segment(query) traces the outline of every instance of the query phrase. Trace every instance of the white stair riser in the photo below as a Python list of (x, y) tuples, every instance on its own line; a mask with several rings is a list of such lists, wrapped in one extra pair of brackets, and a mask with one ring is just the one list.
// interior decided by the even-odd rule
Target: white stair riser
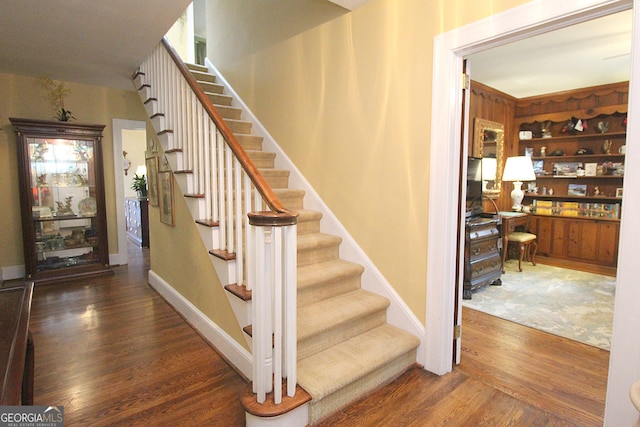
[(158, 134), (158, 136), (160, 143), (162, 147), (165, 152), (173, 148), (173, 146), (174, 138), (172, 133), (164, 133), (162, 134)]
[(147, 113), (149, 117), (159, 113), (157, 100), (153, 99), (146, 101), (144, 105)]
[(186, 197), (185, 200), (191, 214), (194, 219), (203, 218), (205, 217), (205, 199), (202, 198)]
[(142, 74), (137, 74), (133, 81), (134, 87), (137, 90), (144, 84), (146, 83), (146, 76)]
[(151, 92), (151, 90), (149, 86), (144, 86), (138, 89), (138, 93), (143, 103), (147, 100), (152, 97)]
[(183, 154), (180, 152), (169, 152), (171, 153), (166, 153), (165, 156), (172, 170), (182, 170), (182, 164)]
[(152, 123), (153, 127), (159, 131), (167, 130), (166, 125), (166, 120), (164, 116), (165, 115), (155, 115), (155, 116), (151, 118)]

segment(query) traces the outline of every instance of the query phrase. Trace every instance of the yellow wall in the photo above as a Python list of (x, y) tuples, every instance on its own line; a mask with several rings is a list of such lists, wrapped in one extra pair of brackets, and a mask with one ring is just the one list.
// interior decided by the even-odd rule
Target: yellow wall
[(150, 243), (151, 265), (153, 272), (157, 274), (242, 346), (248, 349), (244, 334), (234, 315), (226, 293), (217, 276), (208, 252), (210, 248), (206, 248), (202, 242), (194, 221), (183, 197), (178, 187), (174, 185), (174, 199), (175, 227), (160, 222), (159, 206), (149, 206), (150, 226)]
[[(54, 113), (48, 101), (47, 94), (39, 78), (10, 74), (0, 73), (0, 159), (0, 227), (3, 237), (0, 247), (0, 267), (12, 267), (24, 264), (18, 189), (17, 154), (14, 133), (8, 118), (13, 117), (49, 120), (54, 120)], [(116, 221), (115, 189), (113, 172), (114, 168), (112, 126), (112, 119), (145, 120), (146, 113), (136, 92), (74, 83), (66, 83), (66, 87), (72, 91), (65, 100), (65, 107), (72, 111), (78, 123), (106, 124), (103, 134), (103, 150), (105, 177), (105, 190), (107, 210), (108, 240), (111, 254), (117, 252), (118, 247)]]
[[(242, 345), (247, 346), (240, 327), (236, 321), (226, 295), (216, 276), (207, 251), (203, 245), (181, 195), (176, 193), (176, 221), (178, 225), (174, 228), (160, 223), (158, 207), (150, 207), (151, 266), (153, 270)], [(39, 78), (0, 73), (0, 166), (0, 227), (3, 237), (0, 247), (0, 268), (20, 266), (24, 264), (18, 187), (17, 154), (14, 133), (8, 118), (13, 117), (53, 120), (53, 114)], [(65, 107), (72, 111), (78, 122), (105, 124), (103, 146), (108, 230), (110, 253), (116, 253), (118, 247), (116, 217), (112, 119), (147, 120), (146, 113), (136, 92), (66, 82), (66, 87), (72, 91), (65, 101)], [(133, 163), (130, 175), (134, 174), (137, 164)], [(121, 162), (121, 156), (116, 161)]]
[(428, 179), (433, 39), (436, 35), (527, 2), (523, 0), (374, 0), (350, 13), (330, 3), (311, 0), (283, 0), (276, 2), (256, 2), (252, 0), (207, 0), (208, 56), (243, 98), (420, 320), (424, 321), (426, 291), (427, 205), (429, 185)]

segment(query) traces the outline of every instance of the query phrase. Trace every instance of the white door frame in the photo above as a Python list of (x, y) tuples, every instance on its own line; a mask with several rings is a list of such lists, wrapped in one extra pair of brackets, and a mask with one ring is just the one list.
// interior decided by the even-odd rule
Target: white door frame
[[(123, 146), (123, 130), (146, 130), (146, 121), (119, 119), (112, 119), (113, 135), (114, 176), (115, 188), (117, 234), (118, 238), (118, 252), (115, 254), (110, 254), (110, 265), (121, 265), (128, 264), (128, 260), (126, 230), (126, 224), (124, 208), (124, 183), (122, 158)], [(144, 151), (147, 147), (141, 147)]]
[(627, 131), (627, 148), (624, 189), (625, 201), (622, 210), (623, 219), (621, 229), (613, 339), (605, 421), (606, 425), (633, 425), (628, 421), (638, 416), (628, 399), (628, 387), (633, 380), (640, 379), (640, 334), (633, 328), (640, 324), (640, 289), (634, 282), (634, 259), (638, 254), (637, 243), (640, 239), (640, 198), (634, 196), (640, 193), (640, 149), (635, 147), (636, 131), (633, 124), (639, 119), (632, 107), (640, 104), (640, 91), (633, 91), (633, 81), (640, 81), (640, 67), (634, 64), (634, 58), (640, 58), (640, 42), (637, 29), (639, 0), (535, 0), (521, 6), (476, 22), (436, 37), (434, 43), (430, 161), (430, 177), (426, 306), (425, 369), (440, 375), (452, 371), (455, 291), (457, 246), (462, 237), (458, 236), (459, 221), (457, 213), (459, 209), (460, 158), (467, 155), (467, 145), (462, 143), (460, 135), (462, 115), (462, 61), (465, 56), (497, 46), (627, 9), (635, 4), (633, 32), (631, 82), (629, 101), (629, 125)]

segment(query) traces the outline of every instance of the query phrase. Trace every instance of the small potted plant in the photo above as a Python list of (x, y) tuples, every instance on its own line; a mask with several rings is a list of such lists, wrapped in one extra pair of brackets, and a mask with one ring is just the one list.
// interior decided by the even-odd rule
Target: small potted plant
[(147, 184), (145, 175), (141, 175), (135, 174), (132, 183), (131, 188), (137, 192), (139, 198), (143, 198), (147, 197)]
[(42, 80), (48, 92), (48, 96), (51, 106), (55, 112), (56, 120), (66, 122), (76, 118), (72, 114), (72, 112), (66, 109), (64, 103), (65, 97), (70, 94), (71, 90), (66, 87), (64, 82), (57, 82), (46, 76), (42, 78)]

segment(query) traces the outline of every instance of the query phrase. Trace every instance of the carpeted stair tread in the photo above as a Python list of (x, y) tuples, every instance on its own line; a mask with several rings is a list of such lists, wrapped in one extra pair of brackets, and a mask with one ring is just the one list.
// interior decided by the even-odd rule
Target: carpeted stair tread
[(257, 150), (249, 150), (245, 149), (245, 151), (256, 167), (262, 169), (271, 168), (275, 168), (275, 161), (276, 153), (272, 152)]
[(216, 93), (213, 93), (205, 91), (205, 93), (214, 105), (220, 105), (231, 106), (233, 102), (233, 97), (228, 95)]
[(301, 189), (283, 189), (285, 188), (279, 189), (277, 188), (272, 190), (284, 205), (286, 207), (291, 210), (303, 209), (303, 200), (305, 193), (305, 191)]
[(241, 145), (245, 150), (262, 150), (262, 146), (263, 138), (262, 136), (253, 135), (249, 134), (243, 134), (235, 133), (236, 138)]
[(303, 251), (318, 247), (322, 247), (339, 245), (343, 239), (341, 237), (324, 233), (314, 233), (308, 235), (298, 236), (297, 241), (298, 252)]
[(363, 377), (396, 358), (415, 349), (419, 344), (418, 338), (399, 329), (385, 324), (350, 339), (306, 358), (298, 361), (298, 383), (312, 396), (314, 401), (320, 400), (344, 386)]
[(360, 277), (364, 271), (364, 267), (358, 264), (340, 259), (337, 259), (321, 263), (317, 263), (301, 267), (297, 269), (298, 306), (301, 307), (307, 304), (356, 290), (360, 287)]
[(213, 74), (211, 74), (206, 71), (194, 70), (192, 68), (191, 73), (198, 82), (203, 81), (214, 83), (216, 82), (216, 76)]
[(224, 86), (220, 84), (204, 81), (198, 81), (198, 84), (202, 89), (205, 93), (209, 93), (222, 94), (224, 93)]
[(316, 303), (298, 308), (298, 320), (297, 324), (298, 332), (298, 342), (327, 330), (333, 329), (342, 324), (348, 324), (377, 311), (385, 310), (389, 305), (389, 300), (376, 294), (360, 289), (341, 295), (320, 301)]
[(298, 220), (299, 218), (299, 222), (302, 221), (313, 221), (320, 220), (322, 217), (322, 213), (318, 211), (307, 209), (297, 209), (296, 211), (299, 215)]
[(322, 213), (318, 211), (301, 209), (295, 211), (299, 214), (298, 219), (297, 232), (298, 236), (306, 234), (320, 233), (320, 222), (322, 218)]
[(235, 107), (228, 106), (224, 105), (215, 105), (215, 107), (224, 119), (233, 119), (240, 120), (242, 117), (242, 109)]
[(200, 64), (190, 63), (185, 62), (185, 64), (189, 70), (194, 71), (204, 72), (204, 73), (208, 72), (208, 70), (206, 66)]

